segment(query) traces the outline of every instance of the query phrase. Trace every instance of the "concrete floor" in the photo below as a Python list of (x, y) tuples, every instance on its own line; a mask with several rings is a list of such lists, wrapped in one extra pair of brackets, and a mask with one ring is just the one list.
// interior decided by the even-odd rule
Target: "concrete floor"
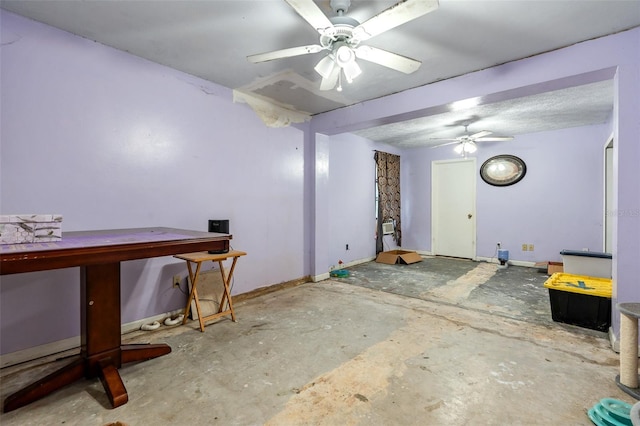
[[(446, 303), (470, 309), (483, 311), (504, 317), (550, 326), (576, 328), (553, 322), (548, 293), (544, 285), (549, 276), (546, 272), (534, 268), (513, 266), (503, 269), (498, 268), (496, 264), (444, 257), (423, 256), (423, 261), (408, 265), (390, 265), (373, 262), (369, 262), (348, 268), (350, 276), (339, 280), (348, 283), (382, 291), (442, 303)], [(604, 333), (579, 328), (577, 331), (604, 337)]]
[[(609, 397), (635, 403), (615, 385), (619, 356), (611, 350), (604, 334), (550, 322), (537, 322), (520, 306), (494, 307), (500, 298), (492, 294), (506, 276), (487, 268), (469, 272), (485, 264), (437, 265), (433, 261), (431, 266), (434, 276), (420, 278), (425, 286), (422, 290), (408, 279), (402, 285), (424, 295), (420, 297), (384, 291), (375, 287), (386, 269), (390, 275), (406, 267), (366, 264), (354, 268), (350, 278), (311, 283), (249, 299), (236, 305), (238, 323), (223, 318), (199, 333), (195, 323), (126, 335), (133, 342), (167, 342), (174, 352), (156, 359), (123, 367), (120, 372), (129, 394), (129, 403), (111, 410), (99, 379), (82, 380), (28, 406), (0, 416), (1, 425), (103, 425), (119, 421), (129, 425), (429, 425), (452, 424), (496, 425), (591, 425), (585, 412), (602, 398)], [(1, 398), (62, 364), (65, 360), (39, 365), (33, 364), (2, 369)], [(536, 303), (533, 312), (549, 302), (543, 290), (544, 302)], [(389, 279), (386, 285), (401, 287), (399, 280)], [(481, 288), (494, 277), (495, 288)], [(521, 286), (514, 277), (511, 286)], [(433, 272), (442, 266), (442, 274)]]

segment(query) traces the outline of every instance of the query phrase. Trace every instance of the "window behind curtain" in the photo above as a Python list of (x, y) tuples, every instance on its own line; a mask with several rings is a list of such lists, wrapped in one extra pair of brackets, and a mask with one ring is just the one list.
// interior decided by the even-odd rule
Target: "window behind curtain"
[(393, 237), (397, 245), (401, 246), (400, 196), (400, 156), (384, 152), (376, 151), (374, 157), (376, 164), (376, 184), (377, 224), (376, 253), (384, 251), (382, 226), (383, 222), (389, 221), (393, 221), (394, 225), (394, 232)]

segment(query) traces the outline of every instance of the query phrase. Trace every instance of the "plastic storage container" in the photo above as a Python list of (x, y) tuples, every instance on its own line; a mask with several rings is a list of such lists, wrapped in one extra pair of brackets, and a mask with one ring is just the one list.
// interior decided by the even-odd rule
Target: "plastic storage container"
[(605, 332), (611, 325), (611, 300), (612, 288), (611, 279), (563, 273), (555, 273), (545, 282), (544, 287), (549, 288), (549, 293), (552, 318), (555, 321)]
[(563, 261), (563, 272), (571, 274), (605, 278), (612, 278), (612, 255), (607, 253), (587, 251), (567, 250), (560, 251)]

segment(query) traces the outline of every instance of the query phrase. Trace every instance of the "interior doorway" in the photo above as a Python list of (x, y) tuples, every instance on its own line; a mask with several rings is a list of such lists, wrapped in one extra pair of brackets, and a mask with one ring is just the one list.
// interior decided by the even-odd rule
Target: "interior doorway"
[(436, 255), (475, 259), (476, 255), (476, 165), (475, 158), (461, 158), (461, 159), (432, 162), (432, 252)]

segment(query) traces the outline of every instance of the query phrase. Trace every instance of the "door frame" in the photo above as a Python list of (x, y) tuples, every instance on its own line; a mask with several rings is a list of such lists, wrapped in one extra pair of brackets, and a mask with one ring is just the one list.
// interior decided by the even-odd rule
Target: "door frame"
[(612, 215), (615, 213), (613, 209), (614, 202), (613, 197), (614, 193), (613, 182), (613, 150), (615, 149), (614, 144), (614, 135), (611, 134), (604, 145), (603, 153), (604, 161), (604, 169), (603, 184), (604, 188), (603, 213), (603, 252), (607, 252), (611, 253), (613, 249), (612, 244), (613, 219)]
[(471, 186), (472, 188), (472, 204), (473, 208), (472, 215), (471, 233), (472, 255), (471, 259), (476, 261), (477, 255), (477, 176), (476, 157), (469, 157), (467, 158), (460, 158), (445, 160), (434, 160), (431, 164), (431, 251), (433, 255), (437, 255), (437, 232), (438, 224), (437, 215), (435, 215), (435, 201), (437, 198), (439, 188), (436, 173), (436, 166), (450, 163), (457, 163), (464, 162), (469, 163), (473, 170)]

